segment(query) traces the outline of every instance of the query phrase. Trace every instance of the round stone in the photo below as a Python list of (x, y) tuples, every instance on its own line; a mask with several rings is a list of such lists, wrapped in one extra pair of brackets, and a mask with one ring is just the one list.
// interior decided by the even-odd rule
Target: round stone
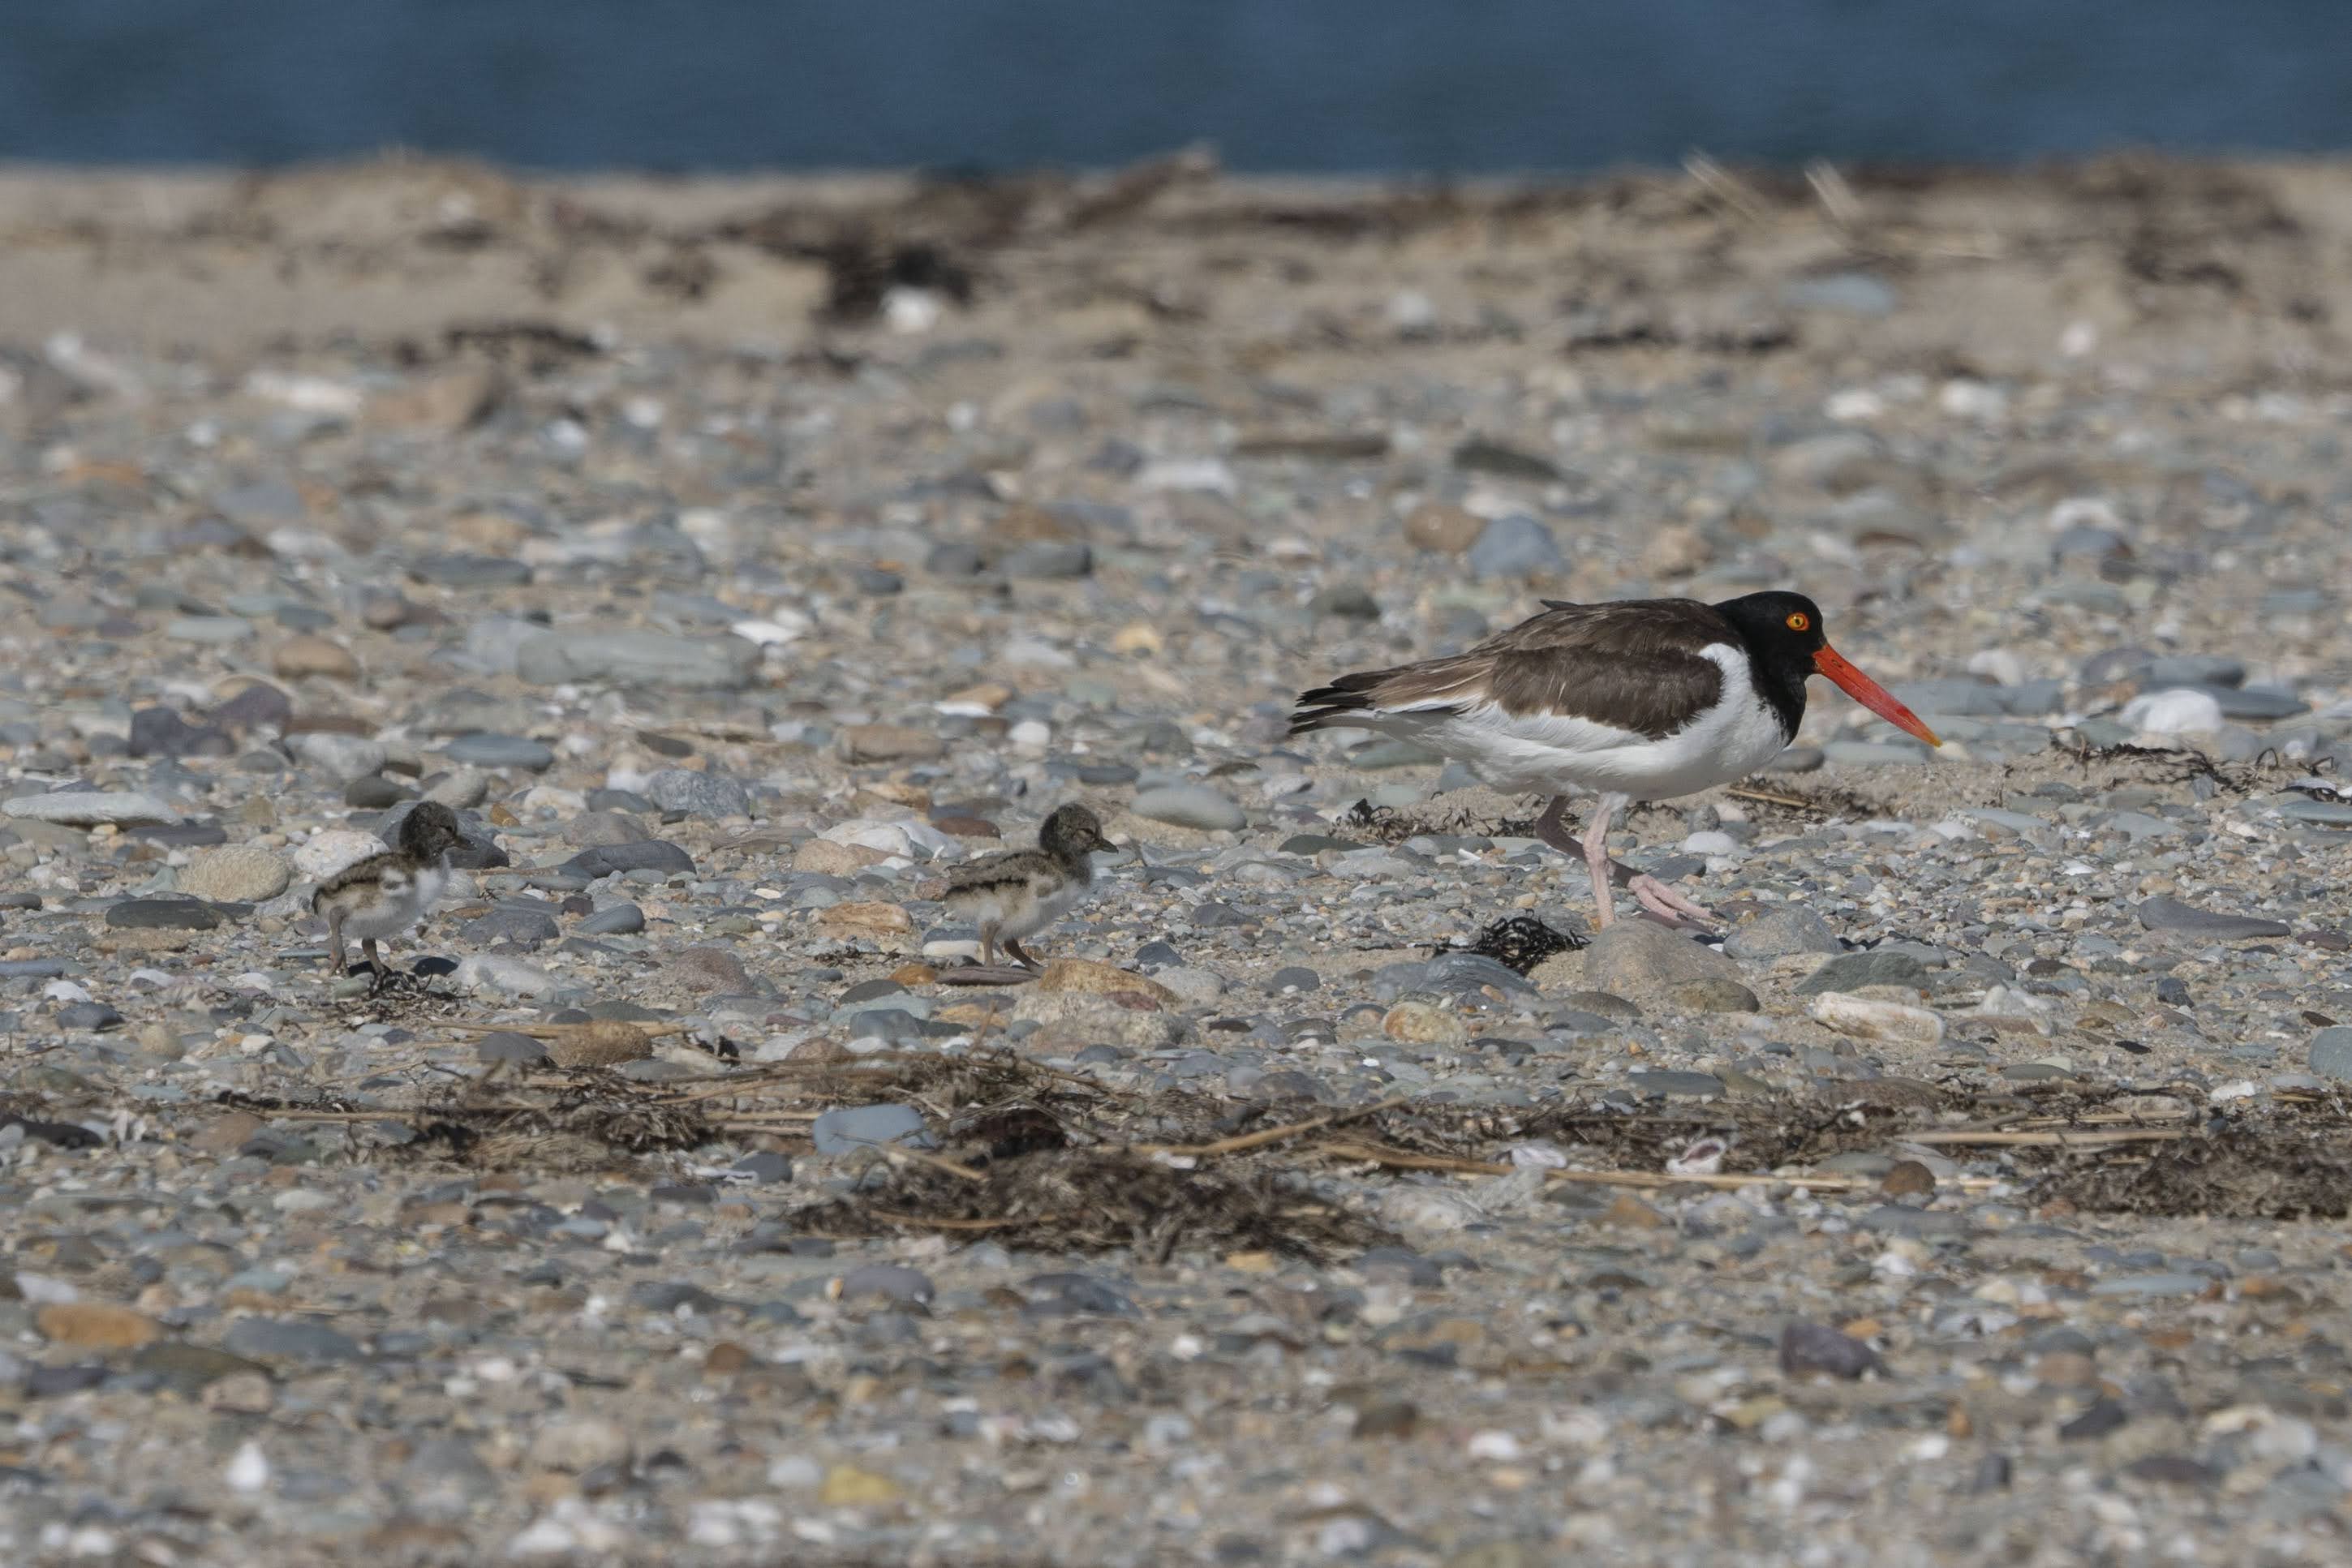
[(291, 882), (292, 872), (285, 858), (274, 850), (259, 844), (227, 845), (200, 852), (177, 875), (180, 891), (196, 897), (218, 902), (260, 903), (283, 894)]
[(304, 633), (287, 640), (273, 653), (272, 666), (277, 674), (292, 681), (313, 675), (340, 680), (354, 680), (362, 672), (358, 660), (348, 649), (325, 637)]

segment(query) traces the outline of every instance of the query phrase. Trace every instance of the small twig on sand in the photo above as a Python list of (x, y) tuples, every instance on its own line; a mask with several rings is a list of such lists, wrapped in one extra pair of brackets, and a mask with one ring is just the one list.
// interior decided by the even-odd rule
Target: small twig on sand
[(1693, 181), (1748, 221), (1760, 221), (1769, 216), (1766, 204), (1753, 192), (1705, 153), (1694, 150), (1684, 156), (1683, 166)]
[(1781, 794), (1746, 787), (1733, 787), (1726, 789), (1726, 793), (1734, 798), (1777, 805), (1793, 809), (1819, 809), (1815, 803), (1801, 797)]
[(919, 1151), (898, 1147), (890, 1147), (880, 1150), (893, 1165), (919, 1165), (975, 1183), (986, 1183), (989, 1178), (986, 1173), (958, 1162)]
[(1818, 159), (1809, 162), (1804, 170), (1806, 179), (1831, 221), (1843, 229), (1856, 226), (1863, 215), (1860, 202), (1844, 176), (1828, 160)]
[(1370, 1105), (1348, 1109), (1302, 1122), (1237, 1135), (1200, 1145), (1136, 1145), (1131, 1152), (1147, 1155), (1170, 1155), (1192, 1157), (1213, 1157), (1256, 1149), (1306, 1134), (1410, 1104), (1408, 1097), (1392, 1097)]
[[(1685, 1185), (1730, 1189), (1762, 1185), (1801, 1186), (1815, 1191), (1877, 1191), (1881, 1184), (1876, 1178), (1793, 1175), (1679, 1175), (1665, 1173), (1550, 1169), (1543, 1171), (1547, 1180), (1637, 1188), (1661, 1188)], [(1395, 1168), (1496, 1176), (1512, 1175), (1521, 1168), (1507, 1164), (1422, 1155), (1342, 1140), (1321, 1144), (1317, 1151), (1341, 1159), (1359, 1160)], [(1961, 1178), (1938, 1184), (1965, 1190), (1987, 1190), (2000, 1184), (1985, 1178)]]
[(2189, 1135), (2184, 1128), (2120, 1127), (2076, 1131), (2056, 1130), (2031, 1131), (1969, 1129), (1917, 1132), (1904, 1134), (1902, 1141), (1929, 1146), (2015, 1146), (2096, 1148), (2122, 1143), (2179, 1140)]

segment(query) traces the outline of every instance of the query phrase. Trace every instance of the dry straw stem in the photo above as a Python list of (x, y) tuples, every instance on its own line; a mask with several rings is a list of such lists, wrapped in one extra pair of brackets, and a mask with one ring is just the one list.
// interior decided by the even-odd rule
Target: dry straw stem
[(2033, 1131), (1976, 1129), (1919, 1132), (1902, 1134), (1903, 1141), (1930, 1146), (2024, 1146), (2092, 1149), (2135, 1142), (2172, 1141), (2188, 1136), (2186, 1129), (2132, 1126), (2077, 1131), (2055, 1130)]
[[(1736, 1175), (1679, 1175), (1664, 1173), (1554, 1169), (1542, 1172), (1548, 1181), (1643, 1188), (1696, 1186), (1730, 1189), (1763, 1185), (1801, 1186), (1815, 1191), (1877, 1191), (1881, 1184), (1876, 1178), (1758, 1174)], [(1337, 1158), (1373, 1163), (1386, 1167), (1493, 1176), (1514, 1175), (1523, 1166), (1448, 1156), (1427, 1155), (1345, 1140), (1336, 1140), (1318, 1145), (1317, 1152)], [(1973, 1191), (1990, 1190), (2001, 1184), (1987, 1178), (1962, 1178), (1939, 1184), (1945, 1187)]]
[(1802, 797), (1743, 787), (1735, 787), (1726, 789), (1726, 794), (1734, 798), (1801, 810), (1814, 808), (1816, 803)]
[(1146, 1155), (1168, 1155), (1200, 1158), (1222, 1156), (1257, 1149), (1309, 1133), (1410, 1104), (1409, 1097), (1393, 1097), (1370, 1105), (1349, 1109), (1307, 1121), (1234, 1136), (1200, 1145), (1133, 1145), (1130, 1152)]

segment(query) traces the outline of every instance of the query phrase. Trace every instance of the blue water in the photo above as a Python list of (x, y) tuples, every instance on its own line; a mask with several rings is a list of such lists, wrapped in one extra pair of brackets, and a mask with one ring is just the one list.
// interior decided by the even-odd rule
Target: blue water
[(1694, 146), (1730, 161), (2005, 162), (2137, 145), (2183, 151), (2315, 151), (2352, 146), (2352, 4), (2343, 0), (0, 0), (0, 159), (268, 164), (404, 147), (552, 168), (689, 169), (1107, 166), (1205, 139), (1238, 169), (1461, 173), (1671, 163)]

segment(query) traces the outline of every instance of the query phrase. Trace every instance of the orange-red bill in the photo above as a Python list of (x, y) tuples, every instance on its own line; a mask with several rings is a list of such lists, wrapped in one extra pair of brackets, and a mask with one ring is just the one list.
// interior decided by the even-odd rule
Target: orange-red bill
[(1905, 705), (1826, 644), (1813, 653), (1816, 672), (1824, 675), (1872, 713), (1934, 747), (1940, 747), (1940, 739)]

